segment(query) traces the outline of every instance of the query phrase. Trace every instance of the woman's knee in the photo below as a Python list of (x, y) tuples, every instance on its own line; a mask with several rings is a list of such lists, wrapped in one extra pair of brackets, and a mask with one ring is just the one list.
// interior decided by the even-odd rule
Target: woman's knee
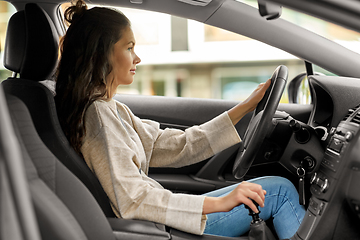
[(297, 194), (297, 191), (295, 187), (291, 181), (285, 178), (281, 177), (276, 177), (276, 183), (280, 186), (281, 190), (290, 191), (291, 191)]
[(289, 189), (295, 188), (292, 182), (286, 178), (277, 176), (272, 177), (274, 178), (274, 184), (276, 184), (282, 186), (286, 188), (291, 188)]
[(268, 193), (273, 191), (280, 192), (289, 192), (296, 193), (297, 195), (297, 191), (295, 187), (291, 181), (283, 177), (275, 176), (266, 176), (268, 177), (263, 177), (255, 179), (252, 182), (259, 184), (263, 187), (263, 189), (267, 191)]

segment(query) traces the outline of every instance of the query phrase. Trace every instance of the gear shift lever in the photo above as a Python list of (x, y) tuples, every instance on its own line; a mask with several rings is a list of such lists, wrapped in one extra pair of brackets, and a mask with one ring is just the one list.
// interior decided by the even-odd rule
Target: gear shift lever
[[(260, 212), (259, 209), (257, 214), (251, 208), (246, 205), (245, 204), (245, 208), (249, 210), (249, 214), (252, 218), (249, 234), (249, 240), (275, 240), (275, 238), (270, 230), (266, 225), (265, 221), (259, 217)], [(258, 210), (259, 205), (253, 200), (252, 200)]]
[(264, 221), (259, 217), (260, 212), (258, 208), (259, 205), (258, 204), (256, 201), (252, 200), (252, 201), (255, 205), (258, 210), (258, 213), (255, 213), (249, 206), (245, 205), (245, 208), (249, 210), (249, 214), (252, 218), (252, 220), (251, 224), (256, 223), (260, 221)]

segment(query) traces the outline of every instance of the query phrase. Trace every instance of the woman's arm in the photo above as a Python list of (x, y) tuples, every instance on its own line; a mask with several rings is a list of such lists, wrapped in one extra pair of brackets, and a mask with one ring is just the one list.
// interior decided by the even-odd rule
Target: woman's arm
[[(226, 196), (222, 197), (206, 197), (204, 201), (203, 208), (203, 214), (207, 214), (217, 212), (225, 212), (229, 211), (238, 205), (245, 204), (251, 208), (254, 212), (258, 212), (256, 207), (250, 198), (254, 200), (258, 203), (260, 207), (264, 207), (264, 202), (266, 191), (262, 189), (261, 185), (245, 182), (241, 182), (232, 192)], [(271, 82), (270, 78), (267, 82), (260, 84), (246, 100), (238, 104), (227, 112), (231, 120), (234, 125), (245, 115), (250, 112), (254, 110), (263, 97)]]
[(235, 207), (239, 205), (244, 204), (250, 207), (254, 212), (258, 212), (257, 208), (251, 200), (252, 199), (258, 203), (260, 207), (264, 207), (264, 202), (266, 191), (262, 189), (261, 185), (253, 183), (245, 182), (245, 181), (240, 184), (231, 192), (227, 195), (223, 197), (205, 197), (203, 207), (203, 214), (207, 214), (217, 212), (227, 212), (231, 210)]
[[(172, 129), (159, 130), (158, 135), (153, 138), (155, 139), (151, 156), (150, 167), (181, 167), (187, 165), (193, 164), (210, 157), (215, 154), (241, 141), (234, 126), (245, 114), (253, 110), (264, 95), (266, 90), (270, 84), (270, 80), (265, 83), (260, 84), (248, 98), (231, 109), (226, 113), (222, 114), (207, 122), (199, 126), (194, 126), (183, 131)], [(137, 124), (137, 132), (140, 133), (141, 128), (146, 126), (146, 122), (144, 119), (141, 124)], [(134, 123), (134, 124), (138, 122), (134, 117), (130, 122)], [(143, 132), (149, 132), (147, 130)]]
[(227, 112), (234, 125), (244, 116), (248, 113), (254, 110), (263, 97), (268, 87), (270, 86), (271, 81), (270, 78), (267, 82), (259, 84), (258, 86), (246, 100), (238, 104)]

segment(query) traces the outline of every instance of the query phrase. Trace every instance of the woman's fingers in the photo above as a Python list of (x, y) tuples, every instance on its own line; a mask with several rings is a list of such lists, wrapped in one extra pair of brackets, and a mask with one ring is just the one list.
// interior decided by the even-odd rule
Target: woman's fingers
[(255, 90), (252, 93), (244, 102), (245, 102), (249, 103), (250, 107), (250, 110), (254, 110), (265, 94), (266, 91), (269, 87), (271, 83), (271, 78), (264, 83), (259, 84)]
[(265, 94), (266, 91), (269, 87), (271, 83), (271, 79), (269, 79), (264, 83), (259, 84), (260, 99), (259, 102)]
[(244, 204), (250, 207), (254, 212), (258, 212), (257, 208), (252, 200), (258, 203), (259, 207), (264, 207), (264, 203), (266, 191), (262, 189), (261, 185), (244, 181), (235, 188), (232, 192), (227, 195), (223, 197), (206, 197), (204, 201), (203, 212), (205, 214), (216, 212), (225, 212), (229, 211), (235, 207)]
[(248, 206), (253, 212), (257, 213), (259, 212), (257, 208), (251, 199), (248, 198), (242, 203)]
[[(257, 202), (260, 207), (264, 207), (264, 203), (266, 191), (262, 189), (261, 185), (256, 184), (247, 182), (243, 182), (238, 186), (242, 186), (244, 189), (244, 191), (242, 193), (243, 195), (246, 199), (243, 200), (244, 205), (246, 201), (248, 203), (251, 205), (253, 205), (255, 206), (250, 199), (250, 203), (248, 200), (249, 198)], [(249, 204), (246, 204), (250, 207), (252, 207), (248, 205)]]

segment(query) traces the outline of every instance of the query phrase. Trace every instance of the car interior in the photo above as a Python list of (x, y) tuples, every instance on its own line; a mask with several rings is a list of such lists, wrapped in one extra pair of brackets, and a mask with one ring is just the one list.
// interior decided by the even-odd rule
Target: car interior
[[(203, 162), (180, 168), (152, 168), (148, 174), (166, 188), (176, 193), (201, 194), (245, 180), (268, 175), (275, 175), (287, 178), (298, 188), (301, 203), (307, 208), (306, 216), (292, 240), (318, 239), (358, 239), (360, 235), (360, 193), (359, 189), (360, 173), (359, 147), (360, 107), (360, 69), (349, 64), (360, 60), (360, 55), (333, 44), (317, 35), (307, 32), (284, 21), (270, 22), (280, 14), (278, 8), (275, 13), (267, 14), (270, 9), (265, 0), (258, 2), (266, 6), (264, 16), (256, 12), (259, 29), (238, 26), (240, 22), (248, 20), (255, 11), (234, 0), (170, 1), (131, 0), (122, 2), (118, 5), (161, 12), (169, 12), (175, 15), (193, 19), (236, 32), (240, 31), (248, 36), (288, 50), (303, 58), (312, 96), (312, 104), (278, 104), (288, 80), (286, 65), (275, 69), (272, 78), (272, 87), (254, 113), (247, 114), (235, 127), (244, 141), (221, 152)], [(248, 235), (236, 238), (190, 234), (154, 222), (116, 218), (112, 210), (107, 196), (93, 172), (88, 168), (84, 160), (73, 150), (60, 127), (54, 100), (54, 82), (50, 80), (55, 72), (59, 54), (59, 38), (65, 29), (56, 19), (59, 2), (47, 0), (41, 3), (32, 1), (13, 1), (18, 10), (11, 18), (8, 24), (4, 55), (4, 66), (13, 72), (13, 76), (3, 80), (0, 85), (0, 218), (0, 239), (210, 239), (250, 239)], [(238, 101), (117, 94), (114, 98), (128, 106), (138, 117), (158, 121), (162, 128), (172, 127), (184, 130), (189, 127), (203, 123), (236, 105)], [(314, 73), (312, 62), (331, 70), (339, 76), (326, 76)], [(286, 44), (293, 38), (310, 47), (300, 46), (295, 51)], [(300, 78), (291, 80), (292, 93), (296, 96)], [(319, 48), (326, 53), (311, 57)], [(334, 54), (338, 58), (328, 58), (329, 54)], [(235, 16), (238, 21), (227, 21)], [(266, 224), (274, 231), (269, 220)], [(103, 4), (115, 2), (98, 1)], [(279, 0), (274, 2), (287, 4)]]

